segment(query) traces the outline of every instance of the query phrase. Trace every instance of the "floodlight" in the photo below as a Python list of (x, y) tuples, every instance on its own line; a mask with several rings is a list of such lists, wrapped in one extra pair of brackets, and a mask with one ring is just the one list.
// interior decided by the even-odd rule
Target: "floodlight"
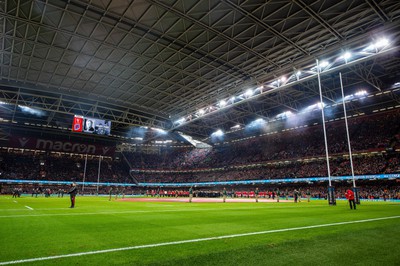
[(152, 130), (157, 131), (159, 133), (165, 135), (163, 134), (167, 134), (167, 131), (164, 130), (159, 128), (152, 128)]
[(287, 117), (289, 117), (293, 115), (294, 114), (290, 111), (286, 111), (285, 113), (284, 111), (284, 115)]
[(364, 90), (362, 90), (357, 92), (356, 91), (355, 96), (363, 96), (367, 94), (368, 93)]
[(185, 122), (185, 118), (181, 118), (178, 120), (174, 122), (177, 124), (183, 124), (181, 123)]
[(219, 103), (219, 106), (222, 107), (226, 106), (226, 104), (227, 104), (225, 100), (221, 100)]
[(290, 111), (286, 111), (286, 112), (281, 113), (276, 116), (276, 118), (281, 119), (287, 118), (293, 115), (294, 114)]
[(374, 43), (375, 48), (382, 48), (388, 45), (389, 45), (389, 43), (388, 39), (384, 38), (380, 39)]
[(321, 109), (326, 106), (325, 105), (324, 103), (320, 103), (320, 102), (315, 105), (320, 109)]
[(298, 77), (303, 73), (299, 70), (298, 70), (295, 75)]
[(284, 82), (288, 79), (284, 76), (283, 76), (278, 80), (283, 83)]
[(319, 65), (320, 68), (324, 68), (328, 66), (329, 64), (329, 62), (327, 61), (322, 61)]
[(205, 110), (204, 109), (200, 109), (198, 112), (199, 115), (203, 115), (205, 112)]
[(213, 133), (212, 132), (212, 136), (219, 137), (224, 135), (223, 131), (220, 129), (218, 130)]
[(342, 57), (346, 60), (350, 59), (352, 55), (351, 54), (350, 52), (345, 52)]
[(252, 89), (248, 89), (245, 93), (246, 98), (247, 97), (251, 97), (253, 94), (253, 93)]

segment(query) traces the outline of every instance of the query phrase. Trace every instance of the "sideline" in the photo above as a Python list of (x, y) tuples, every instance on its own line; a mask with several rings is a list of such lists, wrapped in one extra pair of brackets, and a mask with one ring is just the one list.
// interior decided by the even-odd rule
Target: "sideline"
[(392, 216), (390, 217), (385, 217), (351, 221), (316, 225), (299, 227), (278, 229), (274, 230), (262, 231), (228, 235), (214, 237), (193, 239), (179, 241), (167, 242), (127, 247), (110, 249), (92, 251), (52, 256), (26, 259), (10, 261), (0, 262), (0, 265), (6, 265), (22, 263), (40, 261), (49, 260), (72, 257), (84, 256), (89, 255), (106, 253), (138, 249), (150, 248), (163, 246), (176, 245), (183, 244), (224, 239), (242, 237), (256, 235), (275, 233), (300, 230), (343, 225), (359, 223), (363, 223), (384, 220), (392, 219), (396, 219), (400, 218), (400, 216)]

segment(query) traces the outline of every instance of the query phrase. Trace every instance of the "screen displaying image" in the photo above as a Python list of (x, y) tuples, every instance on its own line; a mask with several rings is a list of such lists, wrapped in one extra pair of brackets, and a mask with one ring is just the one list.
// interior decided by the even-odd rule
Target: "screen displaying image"
[(99, 119), (80, 116), (76, 116), (74, 117), (73, 130), (75, 132), (81, 132), (100, 135), (109, 135), (111, 130), (111, 121), (103, 120)]

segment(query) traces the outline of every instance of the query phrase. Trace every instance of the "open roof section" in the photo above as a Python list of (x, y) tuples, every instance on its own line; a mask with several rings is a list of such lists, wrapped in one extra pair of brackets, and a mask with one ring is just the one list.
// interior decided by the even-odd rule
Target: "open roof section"
[[(49, 95), (57, 97), (43, 107), (51, 118), (56, 120), (60, 109), (58, 103), (72, 98), (77, 108), (68, 108), (69, 114), (90, 112), (96, 117), (110, 116), (117, 126), (131, 125), (157, 127), (168, 129), (173, 128), (173, 121), (219, 101), (244, 92), (250, 86), (255, 86), (285, 74), (298, 67), (314, 63), (316, 58), (372, 41), (384, 35), (393, 41), (394, 47), (398, 47), (400, 8), (400, 1), (330, 0), (326, 1), (312, 0), (275, 1), (149, 0), (114, 1), (108, 0), (76, 1), (23, 1), (7, 0), (0, 3), (1, 39), (0, 73), (2, 88), (1, 101), (9, 101), (14, 104), (28, 93), (34, 94), (33, 99), (47, 100)], [(315, 81), (309, 81), (230, 109), (227, 113), (207, 117), (179, 129), (186, 134), (206, 138), (218, 128), (227, 129), (234, 125), (251, 121), (256, 116), (273, 116), (288, 109), (298, 109), (313, 101), (316, 94)], [(353, 85), (375, 87), (380, 84), (387, 87), (398, 77), (400, 60), (398, 52), (361, 63), (343, 70), (345, 78), (345, 87), (349, 89)], [(331, 98), (339, 92), (333, 78), (325, 75), (326, 97)], [(21, 96), (8, 99), (6, 94), (12, 87)]]

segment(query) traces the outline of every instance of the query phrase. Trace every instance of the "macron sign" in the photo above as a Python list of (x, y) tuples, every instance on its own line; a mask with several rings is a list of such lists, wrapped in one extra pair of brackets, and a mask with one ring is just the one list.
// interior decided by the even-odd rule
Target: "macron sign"
[(80, 153), (94, 155), (109, 156), (113, 156), (115, 152), (115, 147), (109, 146), (105, 146), (97, 144), (85, 144), (68, 141), (53, 140), (49, 140), (37, 138), (29, 137), (20, 137), (14, 136), (10, 138), (10, 147), (25, 149), (29, 149), (46, 150), (59, 152)]

